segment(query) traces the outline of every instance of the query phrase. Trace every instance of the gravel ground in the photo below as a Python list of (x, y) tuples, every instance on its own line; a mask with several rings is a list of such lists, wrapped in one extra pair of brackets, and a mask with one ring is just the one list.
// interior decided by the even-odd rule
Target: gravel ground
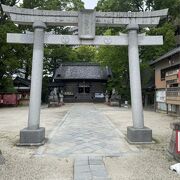
[(108, 173), (112, 180), (179, 180), (180, 176), (175, 173), (168, 170), (169, 166), (169, 165), (173, 163), (168, 161), (165, 156), (163, 156), (161, 152), (157, 151), (147, 150), (143, 150), (142, 154), (136, 155), (126, 156), (118, 158), (107, 158), (105, 159), (105, 163)]
[[(37, 147), (26, 148), (24, 147), (18, 147), (15, 145), (19, 138), (19, 130), (25, 127), (27, 123), (27, 119), (28, 109), (27, 107), (22, 107), (18, 108), (0, 108), (0, 148), (5, 159), (5, 164), (0, 166), (0, 179), (5, 180), (49, 180), (53, 179), (64, 180), (71, 180), (73, 177), (73, 160), (68, 158), (46, 157), (41, 158), (32, 156), (37, 149)], [(60, 108), (50, 108), (42, 107), (41, 116), (42, 121), (41, 122), (41, 126), (46, 127), (46, 137), (63, 117), (67, 111), (70, 105), (67, 105)]]
[[(105, 164), (110, 177), (113, 180), (175, 180), (179, 180), (180, 176), (176, 173), (169, 170), (169, 166), (176, 163), (178, 163), (171, 159), (167, 155), (167, 148), (172, 131), (170, 128), (170, 123), (180, 121), (180, 119), (176, 117), (167, 116), (166, 114), (151, 112), (153, 111), (144, 111), (145, 125), (153, 130), (153, 137), (156, 141), (156, 144), (136, 146), (140, 149), (140, 153), (136, 154), (125, 155), (121, 157), (117, 158), (105, 158)], [(106, 116), (108, 116), (112, 123), (122, 132), (126, 135), (126, 127), (132, 125), (132, 118), (130, 109), (121, 108), (115, 107), (106, 107), (100, 104), (95, 106), (101, 111), (103, 111)]]
[[(28, 180), (52, 180), (56, 179), (63, 180), (69, 180), (73, 178), (73, 159), (47, 156), (39, 158), (32, 155), (37, 149), (37, 147), (18, 147), (15, 145), (19, 138), (19, 130), (27, 126), (28, 107), (20, 107), (18, 108), (0, 108), (0, 148), (5, 159), (5, 164), (0, 166), (0, 179), (5, 180), (21, 180), (19, 179)], [(109, 176), (113, 180), (162, 180), (173, 180), (180, 179), (180, 176), (169, 170), (169, 166), (177, 162), (175, 162), (166, 155), (166, 151), (172, 131), (169, 126), (171, 122), (179, 121), (178, 118), (168, 116), (165, 114), (157, 113), (149, 111), (145, 111), (144, 115), (145, 117), (145, 125), (153, 130), (153, 136), (157, 143), (149, 145), (137, 146), (140, 150), (140, 153), (126, 154), (121, 157), (111, 158), (110, 157), (104, 158), (104, 160)], [(103, 112), (118, 129), (126, 135), (126, 127), (132, 124), (130, 109), (111, 107), (101, 104), (95, 104), (96, 108)], [(60, 108), (50, 108), (42, 107), (41, 119), (41, 126), (46, 128), (46, 136), (48, 137), (49, 133), (54, 129), (61, 120), (71, 106), (71, 104), (68, 104)]]

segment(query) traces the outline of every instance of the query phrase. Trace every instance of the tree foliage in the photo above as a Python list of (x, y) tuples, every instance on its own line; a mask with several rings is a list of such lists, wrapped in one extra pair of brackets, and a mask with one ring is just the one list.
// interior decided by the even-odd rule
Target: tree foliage
[[(29, 78), (31, 71), (32, 49), (32, 45), (15, 45), (6, 43), (6, 34), (12, 32), (24, 33), (26, 31), (33, 31), (32, 27), (28, 26), (16, 25), (8, 19), (7, 15), (2, 10), (1, 4), (10, 5), (10, 6), (17, 5), (24, 8), (34, 9), (34, 8), (38, 9), (61, 10), (79, 10), (84, 8), (84, 3), (80, 0), (34, 0), (28, 1), (30, 0), (24, 0), (20, 5), (19, 0), (0, 0), (0, 11), (1, 9), (0, 18), (0, 84), (1, 88), (0, 91), (5, 91), (9, 90), (8, 86), (13, 83), (3, 83), (5, 82), (9, 82), (13, 73), (20, 69), (25, 69), (25, 78)], [(45, 59), (44, 63), (45, 67), (44, 71), (45, 75), (52, 72), (52, 66), (56, 59), (66, 61), (77, 59), (77, 56), (74, 51), (71, 47), (61, 46), (46, 46), (45, 51)], [(47, 31), (53, 31), (57, 34), (69, 34), (69, 27), (49, 27)]]
[[(179, 16), (180, 2), (179, 0), (168, 0), (164, 1), (160, 0), (125, 0), (127, 1), (122, 0), (116, 1), (118, 0), (100, 0), (96, 9), (100, 11), (114, 11), (118, 12), (133, 11), (138, 11), (157, 10), (167, 8), (169, 8), (169, 18), (162, 21), (159, 26), (154, 28), (150, 28), (140, 29), (140, 33), (144, 33), (144, 32), (148, 35), (163, 35), (164, 39), (164, 46), (155, 46), (143, 47), (139, 48), (140, 52), (140, 62), (142, 74), (146, 71), (153, 73), (152, 69), (149, 66), (149, 62), (153, 60), (162, 55), (170, 50), (175, 47), (175, 31), (174, 20)], [(113, 77), (109, 86), (110, 88), (115, 87), (121, 95), (129, 97), (129, 85), (128, 58), (127, 48), (123, 47), (107, 47), (103, 46), (99, 48), (99, 51), (97, 61), (102, 62), (105, 67), (107, 65), (111, 67), (113, 73)], [(117, 35), (119, 31), (128, 33), (124, 28), (105, 28), (103, 29), (98, 29), (98, 34), (107, 34), (107, 31), (111, 35)], [(142, 87), (150, 80), (151, 76), (142, 76)]]
[(74, 10), (80, 10), (84, 8), (84, 3), (80, 0), (34, 0), (28, 1), (30, 0), (24, 0), (22, 6), (22, 7), (31, 9), (35, 8), (35, 7), (39, 9), (54, 10), (60, 10), (58, 11), (67, 10), (65, 11)]
[(128, 98), (129, 90), (129, 73), (128, 62), (127, 51), (127, 47), (103, 46), (99, 48), (99, 51), (97, 55), (97, 61), (103, 66), (107, 66), (111, 69), (113, 73), (113, 77), (109, 80), (108, 85), (108, 90), (110, 91), (113, 89), (111, 88), (116, 88), (116, 90), (120, 93), (123, 98)]
[(74, 49), (75, 54), (76, 52), (77, 57), (77, 61), (84, 61), (88, 62), (93, 61), (95, 60), (97, 51), (96, 47), (90, 46), (81, 46), (79, 47)]
[[(78, 47), (46, 45), (45, 48), (44, 71), (45, 76), (53, 73), (55, 67), (62, 62), (73, 61), (90, 61), (94, 60), (101, 63), (102, 65), (111, 67), (113, 73), (113, 77), (109, 84), (109, 89), (115, 87), (121, 95), (128, 96), (129, 94), (129, 80), (127, 47), (108, 47), (104, 46), (96, 47), (84, 46)], [(174, 35), (176, 30), (174, 24), (174, 20), (179, 16), (180, 2), (179, 0), (125, 0), (99, 0), (96, 9), (98, 11), (115, 11), (115, 12), (156, 10), (165, 8), (169, 8), (169, 18), (168, 18), (161, 22), (159, 26), (155, 28), (150, 28), (140, 29), (140, 32), (149, 35), (164, 35), (164, 45), (162, 46), (141, 47), (140, 50), (141, 70), (149, 68), (148, 63), (175, 47), (175, 40)], [(2, 84), (19, 68), (25, 69), (26, 75), (26, 79), (30, 74), (31, 68), (32, 46), (28, 45), (15, 45), (6, 43), (6, 33), (11, 32), (18, 32), (33, 31), (32, 27), (26, 26), (18, 26), (9, 21), (7, 17), (2, 11), (1, 4), (4, 4), (12, 6), (17, 4), (19, 0), (1, 0), (0, 8), (1, 12), (0, 17), (0, 83)], [(80, 0), (24, 0), (23, 3), (18, 5), (24, 8), (37, 9), (60, 10), (80, 10), (84, 8), (84, 3)], [(95, 34), (104, 35), (117, 35), (121, 32), (127, 33), (126, 28), (112, 28), (108, 27), (106, 28), (98, 28)], [(72, 34), (69, 27), (48, 27), (47, 31), (52, 31), (56, 34)], [(141, 82), (145, 83), (148, 79), (144, 80), (143, 77)]]
[(175, 18), (180, 15), (179, 13), (180, 9), (179, 11), (180, 7), (180, 1), (178, 0), (147, 0), (145, 1), (147, 9), (150, 10), (156, 10), (168, 8), (169, 10), (169, 15), (173, 17), (174, 18)]
[(99, 0), (97, 6), (97, 8), (95, 9), (102, 11), (112, 11), (116, 12), (121, 11), (123, 12), (128, 11), (141, 11), (143, 10), (143, 6), (144, 4), (143, 0), (125, 0), (127, 1), (121, 0)]
[(7, 15), (3, 12), (1, 4), (12, 6), (13, 6), (19, 2), (19, 0), (0, 0), (0, 24), (3, 24), (7, 18)]
[(175, 48), (175, 27), (169, 22), (167, 22), (156, 28), (150, 28), (152, 29), (148, 30), (145, 31), (147, 35), (162, 35), (164, 40), (164, 45), (158, 46), (150, 46), (142, 47), (141, 50), (141, 58), (143, 62), (148, 62), (156, 59), (160, 56), (164, 54), (173, 48)]
[(9, 0), (5, 1), (1, 0), (0, 3), (0, 12), (1, 10), (0, 17), (0, 83), (1, 87), (0, 91), (12, 91), (12, 83), (11, 76), (14, 71), (19, 67), (20, 67), (20, 58), (22, 54), (22, 50), (20, 46), (6, 43), (6, 34), (9, 32), (19, 32), (17, 26), (8, 20), (6, 15), (5, 14), (2, 10), (1, 4), (4, 4), (12, 6), (16, 4), (18, 1), (13, 0)]

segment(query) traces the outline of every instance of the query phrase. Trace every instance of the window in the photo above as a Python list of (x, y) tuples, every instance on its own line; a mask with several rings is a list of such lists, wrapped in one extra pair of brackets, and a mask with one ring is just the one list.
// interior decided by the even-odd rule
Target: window
[(82, 87), (78, 87), (78, 93), (88, 93), (86, 94), (90, 93), (90, 87), (84, 86), (86, 87), (80, 86)]
[(170, 71), (173, 71), (180, 68), (180, 67), (179, 63), (178, 65), (172, 66), (165, 69), (161, 69), (161, 81), (164, 81), (165, 79), (166, 73)]
[(83, 93), (84, 92), (84, 88), (83, 87), (79, 87), (78, 90), (79, 93)]
[(90, 93), (90, 87), (85, 87), (85, 93)]
[(161, 81), (164, 81), (165, 79), (166, 72), (167, 70), (166, 69), (162, 69), (161, 72)]

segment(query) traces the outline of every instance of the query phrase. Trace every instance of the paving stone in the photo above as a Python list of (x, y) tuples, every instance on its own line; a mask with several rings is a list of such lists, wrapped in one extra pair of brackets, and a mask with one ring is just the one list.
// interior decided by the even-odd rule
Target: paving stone
[(74, 169), (75, 173), (86, 173), (90, 172), (90, 167), (88, 165), (80, 166), (76, 165), (78, 166), (74, 166)]
[(89, 156), (88, 159), (91, 160), (103, 160), (103, 156)]
[[(69, 111), (63, 124), (57, 128), (55, 133), (49, 140), (44, 149), (42, 155), (48, 154), (52, 154), (64, 157), (69, 156), (74, 157), (84, 155), (93, 156), (91, 155), (98, 156), (112, 156), (120, 154), (123, 152), (131, 152), (135, 150), (128, 145), (121, 133), (118, 132), (109, 121), (109, 119), (105, 116), (91, 104), (75, 104)], [(99, 162), (97, 160), (96, 164)]]
[(93, 179), (91, 180), (111, 180), (111, 178), (105, 177), (93, 177)]
[(104, 162), (102, 160), (94, 159), (95, 160), (91, 159), (89, 161), (89, 165), (104, 165)]
[(91, 170), (98, 170), (105, 169), (105, 165), (103, 164), (99, 165), (89, 165)]
[(108, 176), (107, 172), (103, 170), (100, 170), (96, 171), (91, 171), (93, 177), (98, 177), (107, 178)]
[(93, 178), (90, 172), (88, 173), (78, 173), (74, 175), (74, 180), (92, 180)]
[(88, 161), (75, 161), (74, 166), (88, 166), (88, 164), (89, 166)]
[(101, 180), (109, 180), (108, 177), (108, 175), (106, 169), (104, 165), (103, 158), (101, 156), (93, 157), (95, 156), (91, 156), (89, 157), (80, 157), (75, 159), (74, 166), (74, 180), (89, 180), (89, 179), (93, 180), (97, 179)]
[(88, 157), (80, 157), (82, 158), (75, 159), (74, 164), (74, 166), (89, 166), (88, 159)]

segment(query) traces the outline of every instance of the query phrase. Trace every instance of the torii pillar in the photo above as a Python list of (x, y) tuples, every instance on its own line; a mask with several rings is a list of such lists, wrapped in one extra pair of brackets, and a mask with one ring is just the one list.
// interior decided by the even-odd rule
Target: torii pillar
[(127, 127), (127, 140), (131, 143), (140, 143), (138, 142), (144, 143), (148, 143), (152, 142), (152, 130), (144, 126), (143, 108), (142, 101), (141, 81), (140, 70), (139, 54), (138, 43), (138, 35), (139, 25), (135, 24), (130, 24), (127, 26), (128, 34), (128, 46), (129, 66), (130, 82), (131, 96), (132, 114), (133, 126)]
[(45, 143), (45, 128), (41, 127), (39, 127), (40, 123), (40, 119), (41, 99), (42, 84), (43, 68), (44, 48), (44, 38), (46, 26), (46, 24), (40, 21), (36, 21), (33, 23), (34, 35), (33, 53), (32, 64), (31, 83), (30, 100), (29, 109), (28, 124), (27, 128), (22, 129), (20, 132), (20, 145), (41, 145)]

